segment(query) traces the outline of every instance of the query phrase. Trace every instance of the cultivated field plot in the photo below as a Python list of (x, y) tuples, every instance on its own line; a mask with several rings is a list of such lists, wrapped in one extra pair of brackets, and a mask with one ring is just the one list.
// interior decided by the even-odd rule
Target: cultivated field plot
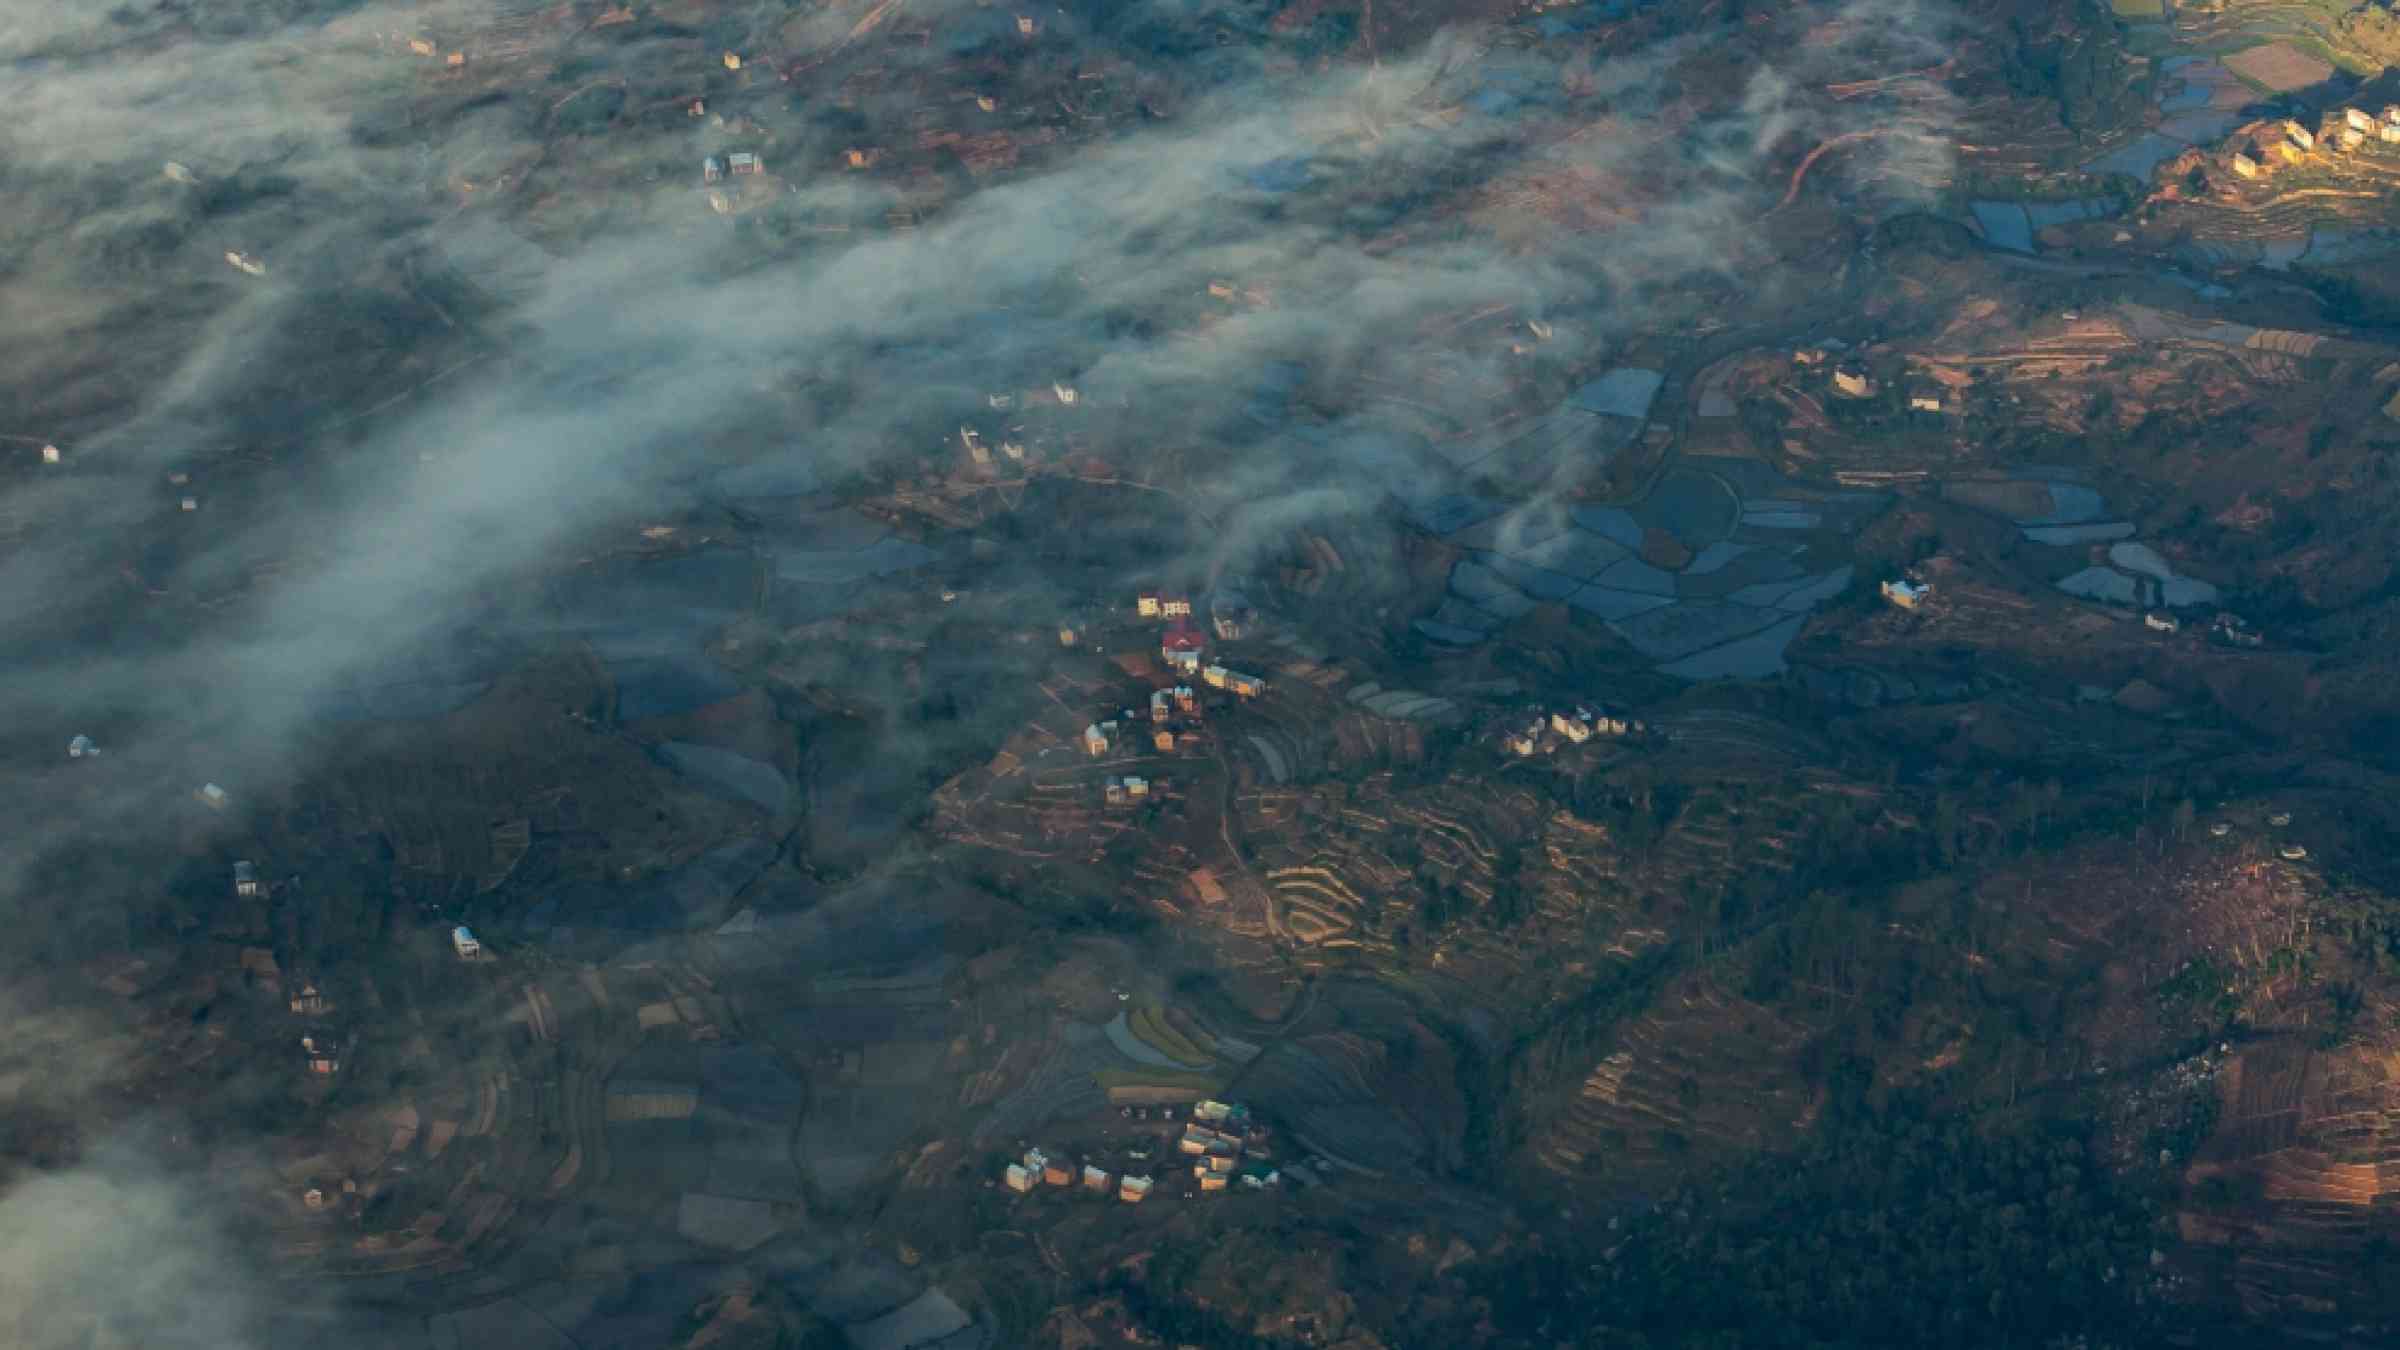
[(2289, 43), (2278, 42), (2262, 45), (2221, 59), (2223, 64), (2239, 76), (2272, 91), (2279, 93), (2316, 85), (2332, 77), (2335, 69), (2330, 63)]

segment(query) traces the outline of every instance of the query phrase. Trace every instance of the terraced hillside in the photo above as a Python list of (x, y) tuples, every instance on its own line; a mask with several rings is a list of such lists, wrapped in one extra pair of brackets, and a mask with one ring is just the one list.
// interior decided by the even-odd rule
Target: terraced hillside
[[(454, 1007), (442, 1017), (410, 1019), (423, 1030), (401, 1040), (354, 1043), (319, 1104), (320, 1122), (303, 1118), (276, 1165), (277, 1195), (269, 1206), (279, 1252), (313, 1276), (382, 1290), (399, 1281), (424, 1288), (463, 1278), (498, 1260), (548, 1220), (557, 1202), (593, 1187), (609, 1175), (608, 1153), (601, 1138), (601, 1078), (639, 1033), (606, 1017), (596, 972), (580, 982), (565, 972), (533, 970), (506, 960), (461, 965), (446, 953), (430, 954), (421, 972), (434, 989), (410, 991), (411, 1006), (435, 990)], [(464, 1059), (435, 1051), (434, 1044), (459, 1045), (458, 1016), (513, 1028), (512, 1036), (475, 1039), (476, 1053)], [(378, 990), (338, 976), (312, 985), (341, 996), (330, 1012), (379, 1003)]]
[(1326, 991), (1313, 1024), (1327, 1027), (1277, 1039), (1228, 1088), (1287, 1125), (1294, 1147), (1323, 1155), (1345, 1167), (1384, 1175), (1448, 1174), (1464, 1166), (1471, 1103), (1463, 1077), (1467, 1071), (1444, 1036), (1421, 1020), (1404, 998), (1363, 985), (1343, 983)]
[(1713, 971), (1679, 980), (1644, 1012), (1617, 1031), (1610, 1049), (1564, 1098), (1538, 1111), (1521, 1153), (1524, 1164), (1603, 1194), (1629, 1194), (1664, 1186), (1699, 1159), (1785, 1149), (1811, 1126), (1818, 1091), (1797, 1070), (1801, 1051), (1825, 1022), (1754, 1002), (1725, 987), (1723, 972)]
[(1700, 706), (1661, 719), (1653, 737), (1641, 747), (1596, 743), (1558, 761), (1551, 779), (1457, 772), (1434, 781), (1382, 771), (1293, 791), (1238, 793), (1242, 834), (1273, 907), (1273, 930), (1312, 960), (1332, 965), (1361, 962), (1447, 991), (1444, 996), (1494, 1011), (1506, 1022), (1585, 987), (1610, 967), (1692, 931), (1742, 922), (1746, 908), (1766, 903), (1814, 853), (1822, 819), (1805, 801), (1840, 782), (1821, 762), (1826, 750), (1767, 716)]
[(2361, 1046), (2327, 1054), (2289, 1041), (2247, 1048), (2230, 1062), (2220, 1079), (2219, 1128), (2189, 1167), (2181, 1230), (2200, 1264), (2221, 1269), (2251, 1315), (2321, 1323), (2354, 1308), (2361, 1257), (2400, 1236), (2400, 1064), (2390, 1051)]

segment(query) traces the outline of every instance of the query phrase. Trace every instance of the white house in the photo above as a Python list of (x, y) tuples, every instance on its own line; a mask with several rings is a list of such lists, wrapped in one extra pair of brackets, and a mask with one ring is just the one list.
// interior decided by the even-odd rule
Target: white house
[(1930, 586), (1903, 579), (1885, 581), (1881, 585), (1881, 592), (1892, 604), (1905, 609), (1915, 609), (1930, 592)]
[(1109, 748), (1109, 738), (1100, 723), (1088, 724), (1082, 736), (1082, 743), (1088, 754), (1094, 757), (1105, 755)]
[(234, 893), (240, 897), (255, 897), (261, 893), (261, 884), (258, 878), (255, 864), (246, 860), (240, 860), (233, 864)]
[(214, 783), (205, 783), (198, 791), (197, 795), (204, 804), (214, 809), (222, 809), (228, 804), (229, 798), (225, 790)]
[(68, 747), (69, 758), (83, 758), (97, 755), (99, 751), (94, 742), (88, 736), (79, 734), (72, 738)]
[(1253, 698), (1263, 694), (1266, 686), (1262, 678), (1250, 675), (1230, 672), (1225, 686), (1242, 699)]
[(1592, 728), (1587, 722), (1563, 712), (1555, 712), (1550, 715), (1550, 725), (1552, 730), (1570, 742), (1579, 743), (1586, 741), (1592, 735)]
[(1039, 1182), (1039, 1173), (1020, 1164), (1013, 1163), (1008, 1165), (1005, 1171), (1006, 1185), (1013, 1191), (1024, 1193), (1030, 1192)]
[(1139, 1203), (1149, 1194), (1153, 1186), (1153, 1178), (1146, 1176), (1127, 1175), (1121, 1178), (1119, 1185), (1119, 1195), (1121, 1200), (1127, 1203)]
[(2178, 631), (2180, 627), (2180, 621), (2173, 615), (2159, 612), (2145, 613), (2144, 622), (2148, 628), (2155, 631), (2170, 633)]
[(1126, 798), (1130, 801), (1146, 800), (1149, 790), (1149, 785), (1146, 779), (1136, 776), (1128, 776), (1122, 781)]
[(463, 960), (472, 960), (477, 958), (481, 951), (480, 942), (467, 926), (455, 926), (451, 936), (455, 952)]
[(2345, 121), (2348, 127), (2364, 132), (2374, 130), (2375, 120), (2365, 109), (2351, 107), (2344, 110)]

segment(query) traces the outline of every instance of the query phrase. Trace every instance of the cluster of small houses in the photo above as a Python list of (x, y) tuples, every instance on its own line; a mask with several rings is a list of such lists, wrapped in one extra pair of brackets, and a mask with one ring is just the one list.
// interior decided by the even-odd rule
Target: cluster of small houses
[[(331, 1003), (316, 983), (303, 978), (295, 991), (291, 993), (286, 1004), (293, 1015), (311, 1020), (311, 1025), (299, 1039), (305, 1069), (313, 1078), (328, 1079), (339, 1073), (343, 1062), (343, 1038), (338, 1032), (322, 1024), (321, 1019), (331, 1011)], [(238, 860), (232, 864), (232, 887), (236, 898), (255, 899), (270, 895), (272, 888), (253, 861)], [(243, 952), (244, 970), (264, 978), (270, 991), (280, 983), (280, 974), (270, 952), (258, 950)]]
[[(765, 174), (763, 158), (753, 152), (735, 152), (724, 156), (710, 155), (703, 160), (703, 180), (706, 185), (705, 195), (713, 211), (720, 215), (731, 215), (737, 211), (737, 200), (716, 186), (730, 176), (738, 178), (754, 178)], [(694, 115), (698, 115), (702, 105), (695, 102), (693, 106)]]
[[(223, 810), (230, 804), (230, 794), (215, 782), (206, 782), (193, 792), (194, 799), (213, 810)], [(79, 734), (72, 737), (66, 749), (69, 759), (86, 759), (99, 757), (103, 752), (89, 735)], [(239, 865), (247, 868), (248, 863)]]
[(2230, 162), (2234, 173), (2245, 178), (2256, 178), (2267, 166), (2264, 161), (2271, 155), (2296, 164), (2306, 154), (2319, 148), (2348, 151), (2359, 148), (2370, 137), (2387, 144), (2400, 145), (2400, 103), (2383, 107), (2380, 118), (2357, 106), (2343, 109), (2339, 118), (2330, 118), (2314, 133), (2297, 120), (2287, 119), (2280, 123), (2281, 136), (2262, 149), (2254, 139), (2249, 151), (2235, 151)]
[[(1263, 1148), (1269, 1132), (1252, 1122), (1248, 1107), (1205, 1099), (1195, 1104), (1177, 1144), (1178, 1152), (1194, 1159), (1191, 1170), (1199, 1192), (1224, 1191), (1237, 1182), (1248, 1189), (1261, 1190), (1279, 1186), (1282, 1178)], [(1003, 1180), (1009, 1189), (1023, 1195), (1045, 1185), (1066, 1188), (1079, 1185), (1087, 1192), (1105, 1195), (1113, 1188), (1122, 1202), (1139, 1203), (1154, 1190), (1155, 1177), (1128, 1173), (1113, 1178), (1106, 1169), (1087, 1163), (1078, 1168), (1035, 1147), (1004, 1169)], [(1131, 1156), (1145, 1159), (1148, 1153), (1136, 1150)]]
[(709, 156), (703, 160), (703, 178), (705, 183), (714, 184), (722, 181), (728, 176), (748, 176), (764, 174), (764, 161), (758, 154), (747, 152), (735, 152), (725, 156)]
[[(342, 1062), (340, 1037), (328, 1030), (316, 1029), (300, 1038), (306, 1067), (312, 1075), (326, 1079), (338, 1073)], [(242, 858), (231, 863), (232, 892), (237, 899), (258, 899), (271, 895), (272, 885), (262, 878), (256, 862)], [(289, 1009), (296, 1015), (316, 1017), (329, 1008), (323, 993), (313, 982), (305, 981), (289, 1000)], [(455, 926), (450, 934), (454, 949), (461, 960), (474, 961), (481, 957), (482, 945), (467, 926)], [(212, 782), (203, 784), (193, 795), (204, 805), (220, 811), (228, 805), (231, 797), (222, 787)], [(70, 759), (92, 759), (103, 753), (90, 736), (78, 734), (71, 739), (66, 750)], [(272, 959), (262, 953), (263, 970), (271, 976), (275, 974)]]
[[(1154, 746), (1161, 754), (1174, 749), (1176, 734), (1173, 720), (1178, 716), (1195, 719), (1200, 715), (1197, 691), (1188, 685), (1179, 685), (1170, 690), (1154, 690), (1148, 707)], [(1121, 740), (1123, 723), (1133, 719), (1134, 713), (1128, 708), (1117, 719), (1095, 722), (1087, 726), (1082, 738), (1084, 748), (1094, 759), (1108, 754)]]
[[(300, 1038), (305, 1064), (311, 1075), (328, 1079), (338, 1073), (342, 1063), (340, 1038), (334, 1033), (320, 1029)], [(329, 1003), (316, 983), (305, 981), (289, 1001), (290, 1010), (297, 1015), (316, 1017), (328, 1012)], [(479, 941), (467, 926), (454, 926), (451, 935), (453, 948), (461, 960), (472, 962), (480, 958), (482, 949)], [(237, 894), (248, 895), (260, 894), (253, 864), (239, 861), (235, 866)], [(242, 890), (246, 884), (253, 889)]]
[[(1874, 396), (1878, 387), (1868, 366), (1859, 359), (1851, 358), (1834, 362), (1831, 373), (1831, 387), (1836, 394), (1853, 399), (1864, 399)], [(1794, 364), (1808, 368), (1820, 367), (1833, 360), (1829, 349), (1838, 350), (1844, 346), (1838, 340), (1828, 339), (1823, 345), (1799, 348), (1794, 353)], [(1912, 412), (1939, 414), (1948, 411), (1937, 388), (1921, 387), (1908, 394), (1907, 405)]]
[[(2299, 843), (2287, 841), (2277, 848), (2278, 856), (2287, 861), (2304, 861), (2308, 856), (2308, 849)], [(2272, 829), (2281, 830), (2291, 825), (2293, 819), (2289, 812), (2278, 811), (2267, 816), (2267, 823)], [(2222, 839), (2230, 835), (2234, 828), (2232, 822), (2220, 820), (2209, 825), (2209, 834), (2213, 837)]]
[[(1046, 391), (1037, 388), (1026, 392), (1022, 400), (1028, 407), (1047, 404), (1070, 408), (1080, 405), (1082, 394), (1076, 387), (1062, 381), (1052, 381)], [(971, 425), (961, 424), (958, 430), (959, 442), (972, 465), (978, 468), (988, 468), (994, 463), (993, 448), (983, 433)], [(1001, 458), (1022, 464), (1028, 457), (1028, 447), (1009, 433), (1022, 430), (1021, 426), (1005, 429), (996, 445)], [(1000, 392), (987, 395), (987, 406), (995, 412), (1006, 413), (1016, 408), (1020, 400), (1017, 394)]]
[[(1211, 625), (1218, 639), (1229, 642), (1242, 639), (1255, 623), (1255, 614), (1238, 595), (1223, 592), (1211, 603)], [(1143, 618), (1162, 618), (1176, 626), (1171, 632), (1189, 623), (1194, 615), (1193, 603), (1186, 597), (1167, 596), (1154, 592), (1140, 592), (1136, 598), (1136, 615)]]
[[(2226, 645), (2244, 648), (2256, 648), (2263, 645), (2263, 636), (2238, 615), (2228, 610), (2221, 610), (2211, 619), (2209, 637)], [(1880, 589), (1885, 599), (1898, 608), (1914, 611), (1920, 609), (1933, 590), (1930, 584), (1914, 577), (1883, 580)], [(2148, 611), (2142, 619), (2148, 629), (2163, 633), (2175, 633), (2181, 630), (2182, 622), (2175, 614), (2162, 611)]]
[[(2219, 611), (2210, 622), (2209, 634), (2213, 639), (2231, 646), (2254, 648), (2263, 645), (2263, 637), (2239, 616), (2229, 611)], [(2144, 626), (2153, 631), (2171, 634), (2181, 631), (2182, 622), (2175, 614), (2151, 610), (2143, 615)]]
[[(2212, 618), (2209, 628), (2209, 637), (2227, 645), (2248, 648), (2263, 646), (2263, 636), (2232, 611), (2220, 611)], [(2143, 622), (2150, 630), (2165, 633), (2178, 633), (2183, 625), (2178, 617), (2170, 613), (2152, 611), (2144, 614)]]
[[(300, 1038), (305, 1068), (314, 1077), (332, 1078), (342, 1067), (342, 1040), (338, 1033), (318, 1026)], [(273, 887), (262, 878), (256, 862), (236, 859), (231, 868), (233, 894), (239, 899), (257, 899), (270, 895)], [(330, 1011), (329, 1001), (316, 983), (304, 979), (287, 1003), (294, 1015), (317, 1018)], [(452, 947), (461, 960), (472, 962), (482, 958), (482, 945), (468, 927), (461, 925), (451, 929)], [(271, 975), (275, 970), (270, 957), (263, 968)]]
[(2221, 611), (2215, 615), (2211, 625), (2211, 636), (2220, 641), (2236, 647), (2255, 648), (2263, 646), (2263, 635), (2251, 627), (2239, 616), (2229, 611)]
[[(328, 1081), (340, 1073), (344, 1062), (344, 1036), (321, 1022), (334, 1008), (319, 985), (305, 977), (288, 997), (287, 1005), (292, 1015), (309, 1019), (313, 1025), (299, 1038), (304, 1068), (311, 1077)], [(232, 866), (233, 892), (238, 898), (261, 898), (271, 893), (271, 885), (261, 878), (257, 865), (251, 860), (236, 860)], [(452, 946), (462, 960), (475, 961), (483, 951), (475, 935), (465, 926), (455, 926), (451, 934)], [(334, 1200), (322, 1187), (311, 1185), (302, 1194), (302, 1202), (311, 1210), (321, 1210)], [(345, 1196), (356, 1197), (359, 1189), (355, 1181), (348, 1181), (340, 1188)], [(266, 972), (273, 974), (274, 966), (272, 959), (261, 952)]]
[(1645, 726), (1640, 720), (1598, 712), (1586, 706), (1578, 706), (1570, 711), (1553, 711), (1544, 716), (1538, 714), (1522, 726), (1507, 730), (1503, 735), (1503, 745), (1512, 753), (1521, 757), (1551, 752), (1566, 744), (1581, 744), (1595, 737), (1621, 737), (1643, 733)]
[[(1209, 687), (1230, 692), (1243, 699), (1257, 698), (1267, 690), (1265, 680), (1218, 664), (1203, 664), (1207, 640), (1187, 623), (1193, 613), (1190, 600), (1144, 592), (1137, 598), (1136, 613), (1144, 618), (1166, 618), (1172, 625), (1161, 638), (1160, 653), (1169, 668), (1181, 675), (1194, 676)], [(1151, 693), (1148, 712), (1154, 749), (1163, 754), (1174, 750), (1177, 718), (1195, 720), (1201, 715), (1197, 689), (1188, 683)], [(1082, 734), (1082, 746), (1094, 759), (1107, 755), (1121, 743), (1125, 724), (1135, 720), (1135, 711), (1126, 708), (1120, 718), (1090, 723)], [(1252, 620), (1247, 607), (1220, 605), (1215, 615), (1215, 627), (1222, 640), (1234, 640), (1247, 630)], [(1146, 798), (1151, 785), (1137, 776), (1108, 780), (1106, 787), (1109, 804), (1129, 804)], [(1072, 626), (1060, 629), (1061, 645), (1075, 645), (1076, 633)]]

